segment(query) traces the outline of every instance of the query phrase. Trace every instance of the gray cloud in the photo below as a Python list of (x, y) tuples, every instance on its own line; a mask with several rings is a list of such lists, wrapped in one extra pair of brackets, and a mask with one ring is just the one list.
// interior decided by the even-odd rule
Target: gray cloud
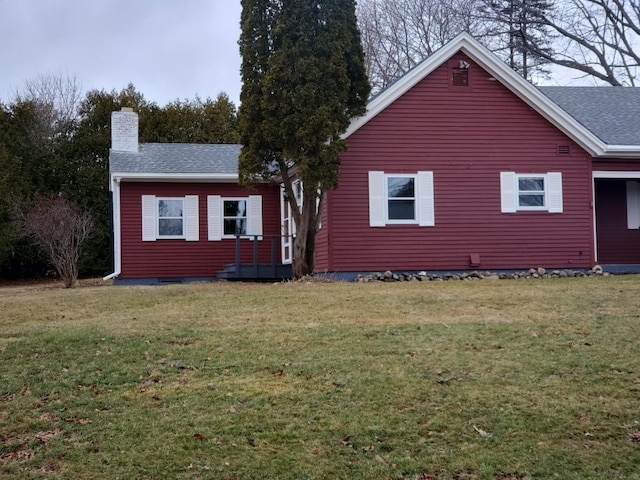
[(7, 102), (26, 81), (44, 73), (52, 73), (75, 76), (85, 92), (92, 89), (119, 90), (131, 82), (148, 100), (163, 105), (178, 98), (213, 97), (224, 90), (237, 105), (240, 88), (240, 61), (237, 42), (239, 36), (240, 0), (0, 0), (0, 23), (3, 33), (3, 44), (0, 48), (0, 100)]

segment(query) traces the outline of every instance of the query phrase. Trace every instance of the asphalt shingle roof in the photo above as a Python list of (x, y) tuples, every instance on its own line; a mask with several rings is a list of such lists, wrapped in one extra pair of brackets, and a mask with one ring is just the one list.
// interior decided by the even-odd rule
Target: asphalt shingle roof
[[(539, 90), (604, 142), (609, 145), (640, 145), (640, 88), (624, 87), (539, 87)], [(110, 172), (138, 174), (150, 173), (187, 175), (192, 174), (225, 174), (238, 175), (238, 159), (242, 145), (234, 144), (141, 143), (138, 153), (110, 151)]]
[(626, 87), (600, 86), (602, 87), (538, 87), (542, 92), (575, 119), (608, 145), (640, 145), (640, 88)]
[(110, 171), (120, 173), (153, 173), (176, 174), (238, 174), (238, 161), (241, 145), (233, 144), (193, 144), (171, 143), (145, 143), (139, 145), (139, 153), (133, 153), (114, 151), (110, 151)]

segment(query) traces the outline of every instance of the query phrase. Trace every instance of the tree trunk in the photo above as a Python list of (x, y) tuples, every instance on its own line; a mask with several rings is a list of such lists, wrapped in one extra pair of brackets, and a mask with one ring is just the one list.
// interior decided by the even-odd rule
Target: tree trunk
[(317, 206), (317, 191), (305, 188), (303, 192), (303, 202), (301, 214), (296, 226), (296, 236), (294, 240), (293, 253), (293, 278), (298, 279), (308, 275), (312, 275), (314, 271), (315, 248), (317, 233), (317, 221), (319, 213)]

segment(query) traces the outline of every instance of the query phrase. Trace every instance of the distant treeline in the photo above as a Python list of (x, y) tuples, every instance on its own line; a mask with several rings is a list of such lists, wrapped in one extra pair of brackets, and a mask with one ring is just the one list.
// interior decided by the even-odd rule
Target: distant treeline
[(141, 142), (212, 143), (238, 143), (236, 107), (223, 92), (215, 99), (177, 100), (162, 107), (148, 100), (130, 84), (121, 91), (92, 90), (82, 96), (75, 79), (45, 75), (25, 84), (25, 88), (7, 103), (0, 102), (0, 278), (9, 279), (42, 277), (50, 274), (52, 269), (45, 255), (36, 245), (18, 235), (13, 220), (16, 209), (25, 208), (38, 196), (64, 196), (92, 215), (95, 225), (91, 239), (84, 245), (80, 260), (80, 276), (102, 276), (111, 270), (111, 218), (108, 182), (108, 157), (110, 145), (110, 115), (122, 107), (132, 107), (140, 116), (139, 137)]

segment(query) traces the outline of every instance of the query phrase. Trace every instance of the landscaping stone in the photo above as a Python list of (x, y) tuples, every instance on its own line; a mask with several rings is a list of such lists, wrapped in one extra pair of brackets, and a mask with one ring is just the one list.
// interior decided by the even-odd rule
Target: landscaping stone
[(420, 271), (416, 273), (404, 272), (393, 272), (389, 270), (382, 273), (376, 272), (369, 274), (359, 274), (354, 281), (363, 283), (374, 282), (434, 281), (449, 281), (506, 280), (553, 278), (575, 278), (599, 276), (611, 276), (610, 272), (604, 272), (602, 266), (596, 265), (588, 271), (578, 271), (569, 269), (565, 269), (548, 271), (543, 267), (533, 268), (525, 271), (509, 272), (474, 271), (462, 272), (436, 273), (429, 273), (426, 271)]

